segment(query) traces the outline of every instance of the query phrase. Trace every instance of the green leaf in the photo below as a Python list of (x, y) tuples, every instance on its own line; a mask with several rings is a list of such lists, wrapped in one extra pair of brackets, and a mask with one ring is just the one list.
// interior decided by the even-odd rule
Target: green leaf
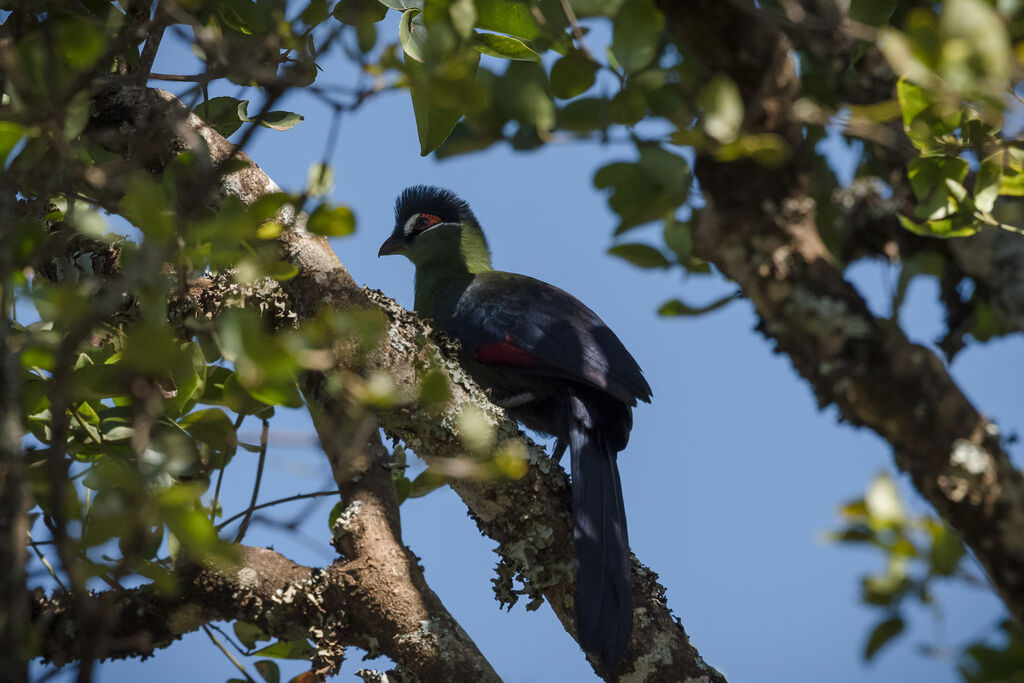
[(849, 16), (852, 20), (878, 28), (887, 23), (898, 3), (898, 0), (851, 0), (849, 8)]
[(303, 407), (303, 399), (293, 380), (284, 378), (274, 377), (265, 380), (259, 384), (249, 388), (249, 393), (256, 399), (268, 405), (279, 405), (291, 408)]
[(929, 564), (931, 572), (936, 575), (945, 576), (953, 576), (959, 567), (961, 559), (965, 556), (965, 548), (959, 536), (951, 529), (938, 520), (929, 520), (929, 527), (932, 543), (929, 555)]
[(608, 253), (624, 259), (641, 268), (667, 268), (673, 264), (658, 250), (650, 245), (638, 243), (627, 243), (614, 246), (608, 249)]
[(935, 99), (929, 91), (904, 79), (900, 79), (897, 84), (897, 95), (904, 123), (904, 130), (914, 146), (923, 152), (932, 152), (943, 145), (943, 137), (952, 135), (961, 122), (961, 111), (957, 110), (947, 116), (940, 116), (935, 107)]
[(908, 165), (908, 176), (913, 192), (920, 202), (914, 212), (919, 218), (938, 219), (945, 218), (955, 212), (956, 208), (950, 197), (950, 190), (946, 180), (952, 180), (962, 184), (969, 170), (967, 161), (960, 158), (934, 157), (919, 157), (911, 160)]
[(679, 261), (684, 263), (690, 260), (693, 255), (693, 244), (692, 225), (688, 222), (683, 222), (670, 218), (665, 221), (663, 228), (663, 238), (666, 244), (676, 255)]
[(234, 632), (238, 640), (247, 648), (251, 649), (260, 641), (267, 641), (271, 640), (271, 636), (267, 635), (261, 628), (253, 624), (237, 621), (233, 625)]
[(607, 127), (609, 120), (608, 101), (602, 98), (579, 98), (570, 102), (558, 112), (558, 128), (569, 131), (583, 133)]
[(307, 640), (301, 639), (300, 640), (286, 641), (280, 640), (253, 653), (254, 656), (262, 656), (271, 657), (279, 659), (288, 659), (309, 660), (311, 656), (315, 653), (315, 648), (313, 648)]
[(690, 168), (688, 163), (684, 158), (657, 145), (646, 144), (639, 147), (639, 166), (652, 180), (656, 180), (662, 187), (681, 196), (679, 201), (682, 201), (689, 190), (690, 180)]
[(255, 663), (254, 666), (261, 677), (268, 683), (280, 683), (280, 670), (278, 664), (271, 660), (260, 660)]
[(328, 527), (332, 534), (335, 530), (335, 526), (338, 520), (347, 508), (347, 504), (345, 501), (339, 500), (332, 508), (328, 516)]
[(255, 117), (250, 117), (247, 111), (249, 100), (238, 100), (237, 112), (238, 116), (242, 121), (258, 123), (260, 126), (282, 131), (290, 129), (300, 122), (304, 120), (303, 116), (296, 113), (284, 111), (272, 111), (260, 114)]
[(223, 96), (209, 99), (197, 105), (193, 112), (215, 129), (220, 135), (227, 137), (237, 131), (244, 121), (239, 115), (239, 108), (243, 103), (247, 106), (248, 101), (239, 100), (232, 97)]
[(902, 215), (896, 216), (904, 228), (916, 234), (930, 237), (943, 238), (953, 238), (973, 235), (979, 230), (979, 226), (971, 222), (956, 221), (949, 219), (928, 220), (923, 223), (917, 223)]
[(160, 240), (166, 240), (175, 236), (175, 216), (169, 205), (168, 199), (160, 185), (154, 181), (137, 174), (128, 181), (128, 193), (121, 199), (119, 213), (129, 220), (149, 238)]
[(462, 115), (462, 111), (434, 104), (429, 89), (429, 85), (421, 85), (414, 83), (410, 83), (409, 87), (421, 150), (421, 156), (426, 156), (439, 147), (449, 136)]
[(402, 13), (399, 28), (399, 39), (405, 53), (418, 62), (424, 62), (426, 35), (426, 27), (423, 21), (421, 9), (409, 9)]
[(222, 452), (234, 452), (237, 445), (237, 437), (232, 420), (220, 408), (209, 408), (191, 413), (180, 419), (177, 423), (197, 440), (208, 444), (216, 450)]
[(533, 40), (540, 35), (540, 28), (528, 3), (517, 0), (476, 0), (476, 7), (477, 15), (476, 26), (482, 29), (506, 34), (526, 40)]
[(419, 401), (424, 410), (431, 411), (437, 411), (444, 407), (451, 397), (451, 390), (447, 378), (444, 373), (439, 370), (433, 369), (424, 374), (420, 380), (419, 387)]
[(16, 146), (24, 136), (26, 132), (26, 128), (18, 123), (7, 121), (0, 121), (0, 169), (5, 165), (8, 157)]
[(266, 276), (278, 281), (283, 282), (292, 279), (298, 274), (299, 270), (297, 266), (287, 261), (279, 260), (264, 263), (263, 271)]
[(493, 33), (476, 33), (473, 47), (481, 53), (494, 57), (511, 60), (540, 62), (540, 56), (518, 39)]
[(621, 7), (615, 19), (611, 51), (618, 62), (628, 72), (639, 71), (649, 65), (657, 55), (664, 25), (664, 17), (654, 4), (653, 0), (630, 0)]
[(633, 125), (639, 123), (645, 116), (647, 109), (647, 102), (643, 92), (635, 88), (627, 88), (622, 90), (613, 97), (610, 103), (609, 112), (613, 123), (625, 125)]
[(1003, 170), (999, 191), (1000, 194), (1010, 196), (1024, 196), (1024, 167), (1016, 164), (1012, 164)]
[(598, 189), (611, 188), (615, 191), (609, 199), (609, 206), (622, 217), (620, 224), (616, 229), (617, 235), (631, 228), (662, 217), (683, 200), (678, 195), (667, 193), (660, 187), (657, 179), (653, 178), (641, 168), (640, 163), (616, 162), (599, 169), (594, 175), (594, 184)]
[(75, 70), (88, 70), (96, 63), (106, 50), (106, 38), (101, 24), (82, 15), (63, 15), (57, 20), (56, 31), (56, 41), (55, 48), (67, 65)]
[(401, 11), (412, 9), (422, 10), (424, 5), (424, 0), (379, 0), (379, 2), (389, 8)]
[(568, 99), (578, 96), (593, 86), (599, 65), (591, 60), (581, 51), (576, 50), (570, 53), (556, 62), (552, 67), (550, 73), (550, 83), (552, 92), (557, 98)]
[(556, 109), (549, 90), (546, 72), (540, 64), (522, 61), (512, 61), (495, 87), (499, 108), (509, 117), (533, 126), (542, 137), (556, 125)]
[(904, 623), (901, 617), (897, 616), (881, 622), (874, 628), (867, 642), (864, 653), (864, 660), (869, 662), (882, 647), (902, 632), (904, 627)]
[(433, 491), (447, 484), (448, 478), (439, 472), (428, 468), (417, 476), (411, 483), (407, 495), (408, 498), (416, 498), (424, 496)]
[(304, 120), (304, 116), (296, 113), (284, 111), (271, 111), (258, 117), (255, 122), (264, 127), (276, 130), (283, 131), (288, 130)]
[(975, 180), (973, 196), (975, 207), (985, 213), (990, 213), (994, 207), (1002, 186), (1004, 152), (999, 152), (986, 158), (981, 161)]
[(307, 187), (307, 191), (310, 195), (315, 197), (327, 195), (333, 187), (334, 183), (334, 173), (332, 169), (329, 165), (321, 163), (314, 163), (310, 168), (308, 172)]
[(309, 217), (306, 229), (313, 233), (328, 236), (345, 236), (353, 233), (355, 229), (355, 218), (353, 212), (347, 206), (331, 206), (325, 203), (317, 207)]
[(657, 311), (659, 315), (667, 317), (686, 316), (694, 316), (704, 314), (722, 308), (731, 302), (737, 299), (737, 294), (729, 294), (707, 305), (694, 307), (687, 304), (678, 299), (673, 299), (666, 302), (659, 307)]
[(375, 23), (384, 19), (389, 7), (378, 0), (340, 0), (332, 12), (335, 19), (342, 23), (353, 25), (363, 25)]
[(895, 526), (904, 523), (907, 518), (901, 498), (894, 482), (888, 475), (880, 474), (874, 478), (868, 489), (865, 498), (865, 506), (872, 526)]
[(612, 17), (616, 15), (626, 0), (569, 0), (569, 4), (578, 18), (592, 17), (595, 16)]
[(743, 122), (744, 108), (739, 90), (734, 81), (726, 75), (720, 74), (712, 78), (699, 97), (699, 101), (703, 109), (703, 125), (706, 133), (720, 143), (730, 143), (738, 137)]
[(204, 512), (199, 497), (199, 488), (193, 485), (180, 484), (154, 493), (160, 516), (164, 521), (178, 543), (183, 549), (187, 549), (192, 557), (199, 559), (219, 560), (237, 562), (237, 550), (219, 539), (216, 530)]
[(306, 7), (300, 14), (300, 20), (308, 26), (316, 26), (325, 20), (330, 15), (327, 0), (310, 0)]
[[(237, 373), (232, 372), (224, 379), (221, 388), (221, 402), (231, 410), (241, 415), (256, 415), (260, 417), (267, 416), (268, 411), (272, 416), (273, 408), (259, 401), (249, 394), (239, 381)], [(208, 399), (204, 396), (204, 402), (213, 402), (212, 399)]]
[[(1014, 51), (1007, 29), (1007, 23), (994, 6), (984, 0), (945, 0), (940, 18), (940, 31), (946, 41), (940, 53), (939, 71), (953, 88), (967, 95), (976, 94), (1000, 96), (1006, 88), (1006, 81), (1010, 80)], [(949, 45), (958, 45), (961, 49), (951, 49)]]
[(448, 12), (452, 26), (460, 37), (467, 38), (473, 34), (473, 29), (476, 24), (477, 18), (477, 13), (474, 0), (451, 0), (448, 8)]

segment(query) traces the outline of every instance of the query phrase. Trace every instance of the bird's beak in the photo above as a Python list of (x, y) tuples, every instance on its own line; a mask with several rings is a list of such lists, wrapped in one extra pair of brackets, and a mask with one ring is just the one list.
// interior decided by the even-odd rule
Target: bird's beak
[(389, 255), (401, 253), (403, 246), (403, 240), (401, 235), (396, 234), (392, 234), (381, 246), (378, 252), (378, 257), (385, 255)]

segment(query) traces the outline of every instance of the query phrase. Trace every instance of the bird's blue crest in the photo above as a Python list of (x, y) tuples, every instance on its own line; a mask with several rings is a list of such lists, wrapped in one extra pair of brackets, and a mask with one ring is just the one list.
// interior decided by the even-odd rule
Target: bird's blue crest
[(470, 208), (468, 203), (449, 190), (435, 186), (415, 185), (405, 189), (400, 196), (396, 199), (395, 210), (396, 227), (402, 227), (411, 215), (422, 213), (437, 215), (444, 222), (456, 223), (466, 221), (478, 224), (476, 218)]

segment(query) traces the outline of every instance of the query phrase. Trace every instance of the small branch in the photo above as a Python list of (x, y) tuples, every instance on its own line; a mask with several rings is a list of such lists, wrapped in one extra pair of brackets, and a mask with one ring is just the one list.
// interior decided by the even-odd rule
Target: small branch
[(165, 20), (157, 19), (151, 24), (146, 41), (133, 77), (138, 83), (143, 84), (149, 76), (167, 25)]
[(580, 49), (587, 58), (591, 61), (595, 61), (585, 44), (583, 31), (571, 6), (569, 0), (560, 0), (561, 5), (566, 17), (571, 25), (574, 35)]
[(303, 494), (299, 494), (274, 500), (251, 507), (217, 524), (217, 528), (221, 529), (240, 518), (245, 517), (255, 511), (285, 503), (306, 499), (327, 496), (338, 496), (338, 490), (327, 490)]
[[(511, 419), (494, 406), (460, 366), (451, 350), (443, 352), (431, 343), (423, 344), (430, 331), (417, 317), (383, 295), (358, 287), (325, 239), (302, 230), (306, 217), (289, 209), (277, 219), (283, 225), (293, 226), (278, 238), (285, 258), (298, 267), (299, 275), (261, 293), (261, 297), (285, 296), (287, 311), (302, 320), (314, 316), (321, 308), (365, 309), (382, 311), (390, 324), (382, 345), (367, 358), (351, 359), (341, 353), (340, 371), (361, 373), (386, 372), (395, 380), (398, 391), (416, 395), (421, 367), (437, 367), (447, 375), (453, 394), (447, 417), (410, 410), (381, 413), (382, 426), (391, 436), (405, 440), (415, 451), (438, 457), (459, 457), (463, 455), (454, 417), (460, 406), (472, 402), (495, 424), (498, 439), (524, 441), (531, 464), (526, 477), (516, 481), (460, 482), (456, 488), (485, 534), (497, 540), (505, 578), (521, 577), (531, 598), (545, 597), (569, 633), (575, 633), (573, 563), (567, 479), (561, 468), (551, 467), (544, 450), (528, 442)], [(233, 157), (250, 164), (219, 179), (220, 192), (249, 204), (278, 187), (254, 162), (190, 112), (171, 94), (156, 90), (124, 88), (94, 100), (92, 134), (109, 150), (131, 157), (138, 152), (138, 139), (124, 131), (146, 131), (146, 139), (159, 141), (165, 148), (163, 156), (153, 155), (154, 170), (181, 148), (202, 150), (216, 166)], [(665, 592), (648, 569), (637, 563), (634, 568), (634, 603), (640, 615), (632, 642), (618, 673), (632, 673), (649, 681), (699, 679), (715, 683), (725, 679), (702, 660), (666, 604)], [(215, 315), (220, 307), (216, 292), (206, 289), (200, 306), (193, 302), (190, 314)], [(403, 652), (395, 661), (418, 664), (412, 653)], [(514, 601), (514, 593), (502, 596)]]
[(248, 673), (244, 667), (224, 646), (216, 637), (211, 630), (209, 626), (205, 625), (202, 628), (209, 638), (246, 678), (249, 683), (257, 683)]
[[(745, 131), (780, 135), (794, 150), (785, 165), (767, 168), (752, 161), (721, 162), (699, 153), (695, 170), (709, 207), (694, 236), (697, 252), (738, 284), (760, 315), (760, 329), (775, 342), (814, 389), (821, 406), (835, 405), (848, 422), (872, 429), (893, 446), (896, 465), (910, 475), (918, 491), (971, 548), (1016, 620), (1024, 624), (1024, 501), (1024, 479), (1011, 460), (995, 424), (982, 415), (963, 394), (940, 359), (927, 349), (909, 341), (899, 328), (873, 315), (864, 299), (836, 265), (818, 233), (814, 201), (809, 190), (811, 157), (800, 124), (792, 119), (793, 104), (800, 93), (800, 82), (789, 40), (772, 25), (730, 3), (698, 0), (683, 6), (661, 0), (669, 30), (694, 47), (712, 73), (725, 72), (733, 78), (745, 99)], [(727, 26), (733, 39), (727, 46), (714, 41)]]
[(255, 510), (259, 492), (267, 453), (268, 443), (269, 421), (264, 418), (262, 422), (259, 457), (256, 475), (249, 507), (245, 516), (241, 523), (232, 543), (239, 543), (243, 539), (251, 520), (251, 514)]
[(187, 75), (169, 74), (150, 72), (147, 77), (152, 80), (158, 80), (170, 82), (183, 82), (206, 83), (223, 77), (223, 74), (215, 72), (206, 72), (198, 74)]

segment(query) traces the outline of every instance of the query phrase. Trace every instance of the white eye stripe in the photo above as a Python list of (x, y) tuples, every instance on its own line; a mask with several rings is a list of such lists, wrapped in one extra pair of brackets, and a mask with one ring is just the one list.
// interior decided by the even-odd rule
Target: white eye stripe
[[(424, 213), (417, 213), (409, 217), (403, 226), (403, 233), (407, 238), (417, 234), (421, 234), (443, 225), (449, 225), (434, 214)], [(421, 220), (433, 221), (425, 228), (419, 227)]]
[(407, 236), (411, 235), (414, 230), (416, 222), (419, 218), (420, 214), (414, 214), (408, 218), (403, 227), (403, 233)]

